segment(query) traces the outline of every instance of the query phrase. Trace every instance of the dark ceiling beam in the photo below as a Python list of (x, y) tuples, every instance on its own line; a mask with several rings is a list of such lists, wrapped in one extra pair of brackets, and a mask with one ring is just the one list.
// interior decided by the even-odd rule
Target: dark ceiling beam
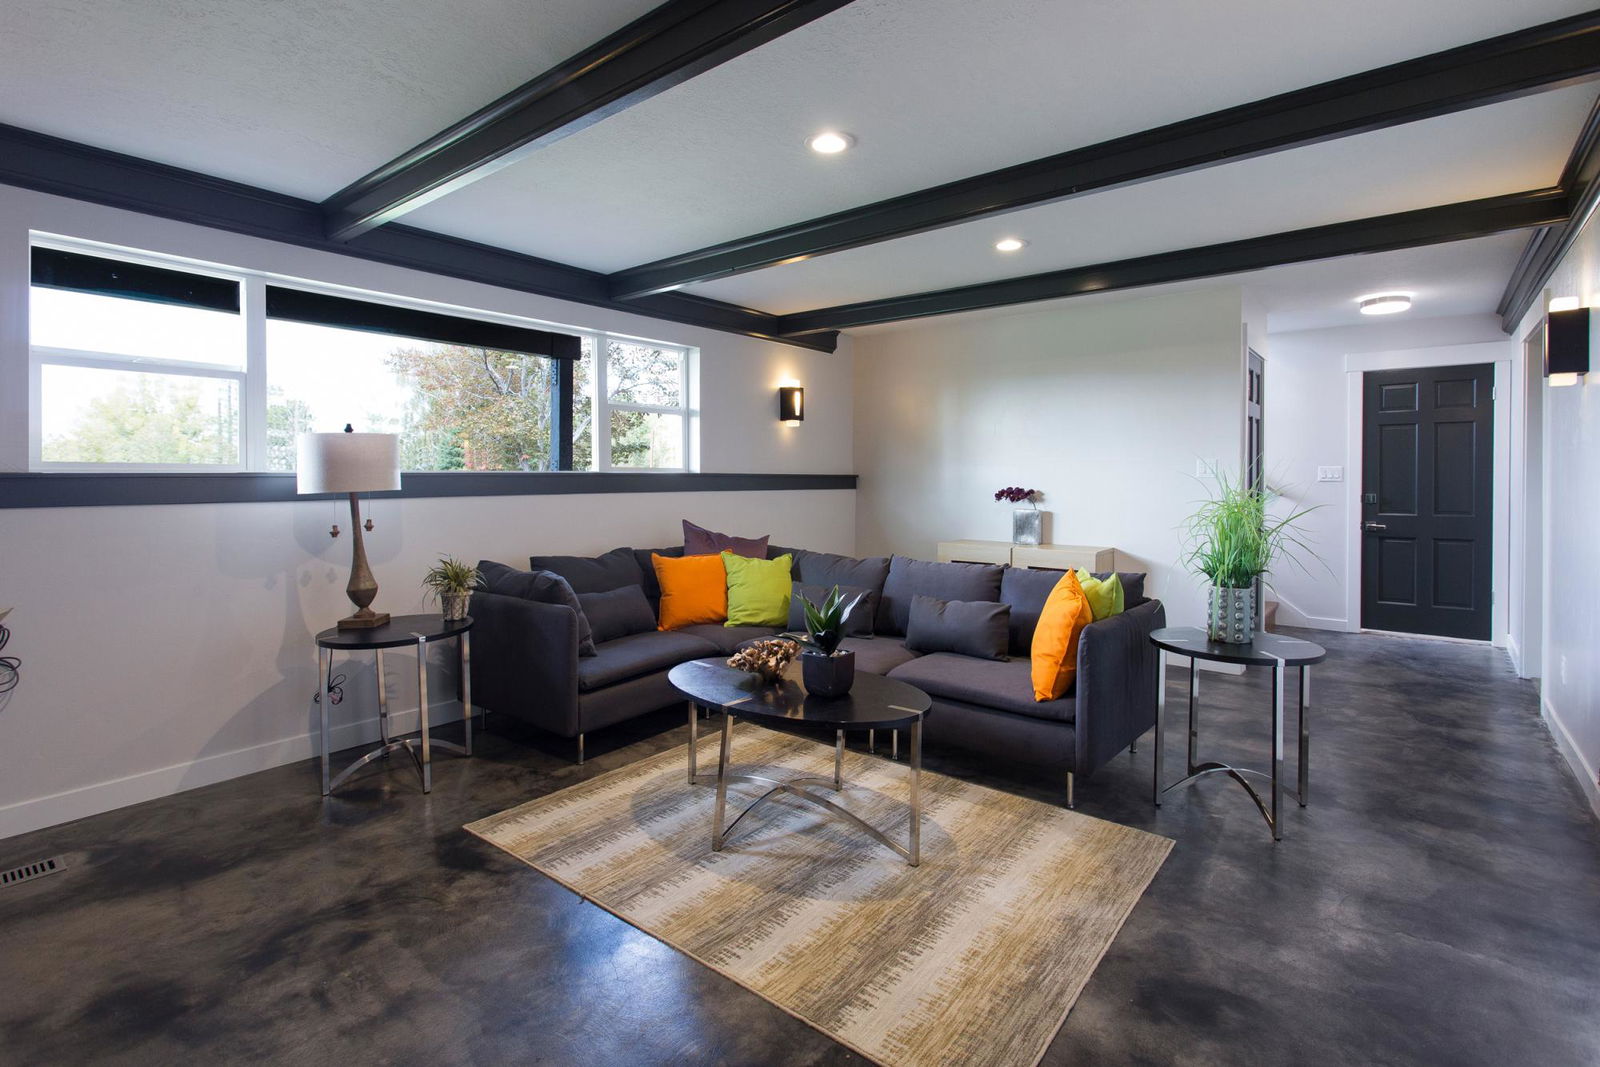
[[(670, 294), (625, 304), (610, 299), (604, 274), (401, 225), (383, 227), (351, 242), (335, 242), (326, 236), (320, 205), (309, 201), (0, 124), (0, 183), (285, 243), (594, 306), (759, 338), (776, 339), (777, 317), (731, 304), (683, 294)], [(783, 342), (827, 352), (834, 351), (836, 337), (827, 335)]]
[(1004, 212), (1464, 110), (1578, 82), (1600, 73), (1600, 10), (1328, 82), (1154, 129), (631, 268), (611, 275), (612, 295), (623, 300), (914, 234)]
[(943, 290), (802, 312), (780, 317), (779, 330), (787, 337), (911, 319), (1136, 288), (1258, 270), (1298, 262), (1378, 252), (1481, 237), (1507, 231), (1560, 223), (1567, 218), (1568, 198), (1562, 190), (1553, 188), (1427, 208), (1214, 245)]
[(1541, 228), (1532, 234), (1512, 273), (1497, 309), (1505, 332), (1512, 334), (1518, 323), (1538, 299), (1560, 261), (1570, 249), (1600, 200), (1600, 98), (1593, 106), (1564, 168), (1559, 185), (1568, 195), (1568, 218), (1559, 224)]
[(473, 182), (543, 146), (581, 130), (846, 5), (851, 0), (669, 0), (627, 26), (356, 181), (323, 203), (329, 237), (347, 241)]

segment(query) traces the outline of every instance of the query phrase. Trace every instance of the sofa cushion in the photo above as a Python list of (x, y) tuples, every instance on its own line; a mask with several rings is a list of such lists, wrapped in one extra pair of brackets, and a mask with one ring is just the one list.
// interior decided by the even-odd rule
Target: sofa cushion
[(653, 630), (598, 643), (596, 657), (580, 660), (578, 667), (578, 684), (580, 692), (588, 692), (666, 669), (688, 660), (716, 655), (718, 650), (707, 641), (679, 632), (665, 632)]
[(483, 591), (543, 603), (567, 606), (573, 610), (577, 618), (580, 657), (595, 656), (595, 645), (590, 624), (576, 594), (564, 578), (550, 571), (523, 571), (494, 561), (482, 560), (478, 565)]
[(632, 549), (624, 547), (615, 549), (596, 557), (558, 556), (532, 556), (529, 565), (535, 570), (546, 570), (561, 575), (577, 594), (610, 591), (628, 585), (642, 585), (644, 577)]
[(746, 642), (775, 636), (779, 631), (777, 627), (761, 626), (730, 626), (707, 623), (687, 626), (672, 632), (694, 636), (714, 646), (719, 654), (730, 655)]
[[(1010, 654), (1014, 656), (1030, 656), (1033, 635), (1045, 602), (1064, 572), (1052, 570), (1006, 567), (1002, 579), (1000, 600), (1011, 607), (1010, 630)], [(1145, 573), (1141, 572), (1115, 572), (1123, 587), (1125, 609), (1131, 609), (1144, 600)], [(1104, 579), (1114, 572), (1097, 572), (1092, 577)]]
[(893, 556), (884, 584), (876, 619), (876, 633), (901, 636), (906, 633), (912, 597), (922, 595), (949, 601), (999, 601), (1003, 567), (988, 564), (942, 563), (914, 560), (900, 556)]
[(786, 557), (770, 560), (745, 557), (726, 550), (721, 555), (726, 574), (727, 627), (787, 625), (790, 614), (792, 590), (791, 560)]
[[(839, 590), (846, 599), (859, 594), (866, 594), (846, 618), (846, 635), (868, 637), (873, 633), (877, 596), (876, 590), (856, 586), (840, 585)], [(833, 588), (797, 582), (793, 582), (787, 624), (791, 631), (802, 632), (807, 628), (801, 599), (809, 600), (814, 606), (820, 607)]]
[(577, 594), (584, 615), (589, 621), (597, 649), (600, 643), (635, 634), (651, 631), (657, 627), (655, 617), (640, 587), (630, 585), (606, 592)]
[(683, 555), (698, 555), (719, 554), (726, 551), (742, 557), (762, 560), (767, 558), (766, 552), (770, 535), (764, 535), (758, 538), (748, 538), (722, 533), (704, 528), (684, 519), (682, 525), (684, 542)]
[[(1124, 592), (1124, 603), (1125, 609), (1133, 608), (1146, 600), (1145, 585), (1147, 576), (1145, 572), (1114, 572), (1121, 582)], [(1108, 577), (1112, 572), (1102, 572), (1092, 575), (1098, 578)]]
[(949, 653), (935, 653), (916, 658), (890, 671), (889, 676), (919, 688), (936, 699), (944, 699), (1052, 721), (1073, 722), (1075, 717), (1075, 699), (1071, 693), (1060, 699), (1044, 702), (1035, 701), (1030, 662), (1024, 659), (1003, 661), (985, 660)]
[(676, 630), (686, 625), (726, 622), (728, 601), (726, 570), (721, 553), (709, 556), (653, 557), (652, 563), (662, 593), (658, 611), (660, 630)]
[(891, 637), (846, 637), (839, 646), (841, 650), (855, 652), (856, 670), (884, 676), (901, 665), (917, 658), (917, 654), (907, 649), (902, 642)]
[(1122, 613), (1125, 609), (1125, 593), (1119, 577), (1114, 572), (1103, 578), (1097, 578), (1085, 570), (1079, 569), (1074, 573), (1089, 602), (1093, 618), (1097, 621)]
[(949, 601), (918, 595), (913, 597), (905, 642), (906, 648), (919, 653), (949, 652), (986, 659), (1001, 660), (1008, 658), (1009, 630), (1009, 607), (1002, 603)]
[(651, 558), (658, 555), (668, 558), (678, 558), (684, 555), (683, 546), (671, 546), (655, 549), (634, 549), (633, 553), (642, 575), (642, 584), (653, 611), (659, 613), (660, 587)]
[(853, 586), (872, 590), (880, 595), (889, 571), (889, 560), (883, 556), (860, 559), (828, 553), (797, 550), (794, 556), (794, 579), (805, 584), (829, 588), (836, 586)]
[(1031, 654), (1032, 673), (1035, 699), (1041, 703), (1059, 699), (1071, 689), (1076, 674), (1079, 642), (1084, 629), (1094, 622), (1089, 602), (1074, 572), (1067, 572), (1062, 576), (1046, 603), (1035, 632)]

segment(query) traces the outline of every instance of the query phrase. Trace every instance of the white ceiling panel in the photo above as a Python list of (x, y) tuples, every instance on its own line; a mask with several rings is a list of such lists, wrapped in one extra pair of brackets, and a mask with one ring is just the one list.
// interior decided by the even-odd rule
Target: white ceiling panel
[(656, 0), (471, 0), (462, 4), (404, 0), (17, 0), (0, 6), (0, 122), (313, 199), (321, 199), (656, 6)]
[[(1588, 0), (1343, 0), (1336, 4), (1284, 3), (1280, 0), (1119, 0), (1115, 3), (1051, 0), (860, 0), (412, 213), (415, 225), (592, 268), (609, 271), (1031, 159), (1580, 12)], [(841, 157), (819, 158), (804, 148), (804, 137), (828, 125), (856, 134), (857, 146)]]
[[(952, 287), (1192, 247), (1554, 185), (1597, 91), (1591, 86), (1580, 86), (1434, 119), (1162, 179), (693, 286), (686, 291), (779, 314)], [(1002, 254), (992, 248), (996, 239), (1015, 234), (1030, 243), (1021, 252)]]
[[(1024, 314), (1099, 303), (1138, 300), (1165, 293), (1190, 292), (1218, 286), (1241, 287), (1267, 311), (1270, 333), (1370, 324), (1405, 319), (1492, 313), (1527, 238), (1523, 233), (1507, 233), (1473, 240), (1283, 266), (1219, 278), (1199, 280), (994, 309), (851, 329), (850, 335), (867, 335), (925, 327), (931, 322), (965, 321), (995, 316)], [(1360, 315), (1356, 298), (1374, 292), (1409, 292), (1415, 301), (1411, 310), (1386, 320)]]

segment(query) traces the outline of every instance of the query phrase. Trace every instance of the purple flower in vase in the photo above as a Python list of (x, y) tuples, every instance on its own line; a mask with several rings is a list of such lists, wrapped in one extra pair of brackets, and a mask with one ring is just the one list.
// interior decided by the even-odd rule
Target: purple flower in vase
[(1044, 495), (1042, 491), (1035, 489), (1027, 489), (1010, 485), (995, 492), (994, 497), (996, 501), (1004, 500), (1013, 503), (1027, 502), (1036, 509)]

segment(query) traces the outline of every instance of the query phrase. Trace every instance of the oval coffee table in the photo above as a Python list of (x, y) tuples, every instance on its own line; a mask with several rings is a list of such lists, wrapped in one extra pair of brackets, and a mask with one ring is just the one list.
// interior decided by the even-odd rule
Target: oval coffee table
[[(701, 659), (681, 664), (669, 671), (669, 682), (691, 703), (691, 724), (696, 706), (724, 712), (715, 782), (717, 791), (712, 838), (713, 851), (720, 851), (742, 819), (779, 792), (795, 796), (845, 820), (906, 859), (910, 866), (919, 865), (921, 809), (920, 790), (922, 721), (932, 702), (927, 694), (907, 684), (872, 674), (858, 673), (850, 694), (830, 699), (809, 695), (800, 679), (800, 663), (792, 663), (781, 681), (772, 683), (729, 667), (720, 659)], [(908, 843), (905, 847), (839, 804), (806, 788), (819, 785), (838, 791), (843, 789), (842, 766), (846, 730), (903, 729), (910, 730), (910, 811)], [(736, 717), (762, 725), (797, 724), (832, 729), (836, 735), (833, 778), (809, 776), (780, 781), (760, 775), (729, 773), (732, 731)], [(733, 781), (769, 786), (768, 790), (725, 826), (728, 782)], [(688, 781), (696, 784), (712, 777), (696, 774), (695, 738), (691, 735)]]

